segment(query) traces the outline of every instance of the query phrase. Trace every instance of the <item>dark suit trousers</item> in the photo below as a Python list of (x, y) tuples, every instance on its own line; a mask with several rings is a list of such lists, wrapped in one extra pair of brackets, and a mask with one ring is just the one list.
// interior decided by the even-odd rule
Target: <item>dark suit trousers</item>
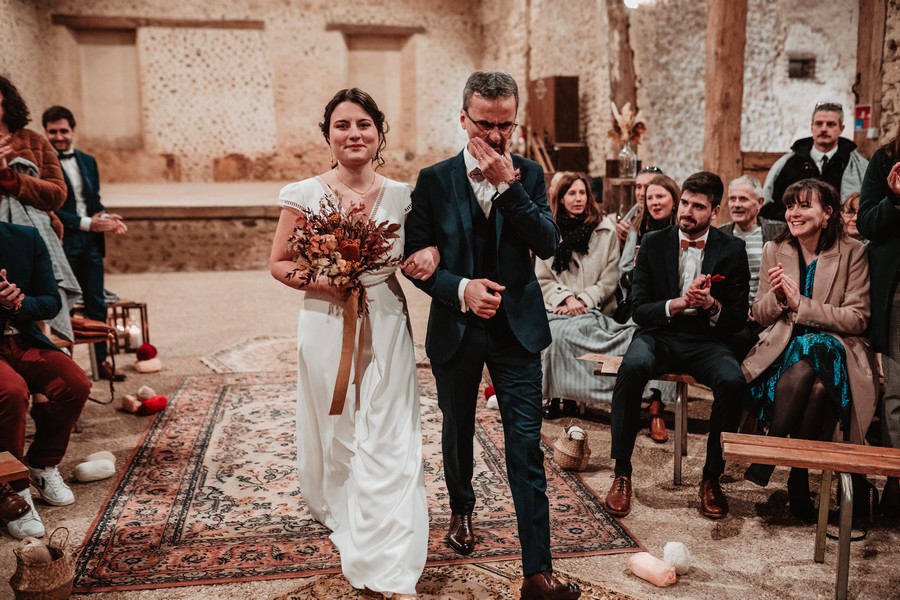
[[(64, 250), (69, 263), (82, 289), (85, 317), (106, 323), (107, 319), (107, 306), (104, 295), (104, 258), (99, 248), (93, 241), (94, 233), (67, 231), (64, 242)], [(93, 345), (98, 362), (103, 362), (107, 356), (107, 348), (105, 343), (98, 343)]]
[(630, 344), (618, 372), (612, 400), (611, 426), (612, 430), (611, 458), (630, 463), (640, 423), (640, 409), (643, 389), (648, 381), (666, 372), (686, 372), (713, 391), (714, 399), (709, 419), (710, 429), (707, 444), (707, 453), (704, 474), (710, 476), (721, 474), (724, 470), (720, 436), (723, 431), (735, 432), (738, 427), (744, 398), (747, 388), (740, 366), (727, 344), (710, 338), (656, 331), (637, 333)]
[(488, 367), (496, 393), (503, 425), (507, 473), (515, 507), (525, 576), (551, 569), (549, 511), (540, 434), (542, 421), (541, 402), (542, 374), (540, 356), (523, 349), (504, 322), (504, 327), (480, 327), (470, 323), (457, 353), (445, 364), (432, 364), (443, 421), (442, 442), (445, 475), (452, 514), (466, 514), (474, 511), (475, 495), (472, 483), (476, 403), (484, 365)]
[[(40, 345), (32, 344), (29, 338), (21, 335), (10, 336), (0, 335), (0, 451), (8, 451), (18, 459), (34, 467), (46, 467), (58, 465), (65, 454), (71, 433), (89, 395), (91, 384), (83, 370), (65, 353)], [(41, 393), (47, 396), (48, 402), (32, 404), (31, 414), (35, 424), (35, 434), (26, 458), (24, 450), (27, 411), (30, 393)], [(27, 487), (27, 479), (10, 483), (18, 491)]]

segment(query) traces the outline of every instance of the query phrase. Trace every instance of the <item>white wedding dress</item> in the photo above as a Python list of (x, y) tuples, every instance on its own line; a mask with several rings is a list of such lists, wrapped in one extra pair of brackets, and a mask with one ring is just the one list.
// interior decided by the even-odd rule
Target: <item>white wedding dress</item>
[[(428, 519), (424, 482), (419, 398), (414, 351), (405, 298), (395, 275), (396, 266), (364, 274), (359, 280), (365, 286), (369, 313), (357, 327), (366, 326), (367, 351), (362, 353), (362, 372), (358, 390), (352, 380), (341, 416), (328, 416), (340, 358), (343, 317), (333, 301), (312, 292), (304, 293), (298, 323), (297, 455), (301, 493), (314, 517), (332, 530), (331, 539), (339, 551), (343, 573), (354, 587), (376, 591), (413, 594), (427, 557)], [(410, 186), (385, 179), (372, 211), (373, 220), (403, 223), (410, 206)], [(287, 185), (280, 193), (279, 206), (291, 208), (309, 207), (318, 212), (319, 202), (329, 188), (318, 177)], [(393, 243), (392, 255), (401, 256), (404, 243), (402, 227)]]

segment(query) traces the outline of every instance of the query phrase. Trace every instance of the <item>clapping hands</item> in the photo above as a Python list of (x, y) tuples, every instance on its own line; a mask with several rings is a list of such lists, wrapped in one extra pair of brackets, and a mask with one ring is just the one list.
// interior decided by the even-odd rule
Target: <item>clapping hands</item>
[(798, 283), (789, 275), (785, 273), (782, 264), (778, 263), (775, 267), (770, 268), (768, 272), (768, 276), (770, 288), (780, 302), (784, 303), (794, 311), (798, 310), (801, 296)]
[(897, 162), (892, 168), (888, 175), (887, 180), (887, 184), (888, 186), (895, 196), (900, 196), (900, 162)]

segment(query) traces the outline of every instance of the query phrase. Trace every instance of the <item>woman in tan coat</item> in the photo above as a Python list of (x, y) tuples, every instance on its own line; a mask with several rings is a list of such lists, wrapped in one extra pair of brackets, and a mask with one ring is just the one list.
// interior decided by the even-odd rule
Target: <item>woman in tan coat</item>
[[(835, 189), (821, 180), (805, 179), (790, 186), (784, 196), (788, 230), (764, 247), (760, 276), (760, 286), (752, 306), (752, 317), (766, 328), (742, 364), (745, 376), (750, 383), (749, 412), (769, 425), (768, 435), (824, 440), (833, 439), (862, 443), (876, 406), (877, 394), (873, 355), (865, 335), (870, 314), (869, 272), (865, 246), (843, 234), (840, 212), (840, 199)], [(812, 522), (815, 518), (806, 469), (792, 469), (788, 482), (790, 511), (800, 518)], [(763, 465), (751, 465), (744, 478), (760, 485), (766, 485), (774, 467)]]

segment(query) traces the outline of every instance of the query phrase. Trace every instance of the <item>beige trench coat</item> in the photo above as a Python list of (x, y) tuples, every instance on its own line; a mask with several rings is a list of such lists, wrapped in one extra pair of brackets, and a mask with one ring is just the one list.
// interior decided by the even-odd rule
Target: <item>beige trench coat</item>
[[(766, 328), (761, 334), (758, 342), (743, 361), (742, 368), (747, 382), (755, 379), (780, 356), (790, 342), (795, 323), (820, 329), (840, 340), (845, 349), (852, 399), (850, 442), (864, 443), (865, 435), (876, 409), (878, 384), (874, 360), (869, 341), (865, 336), (870, 314), (870, 287), (868, 261), (865, 246), (857, 241), (846, 237), (839, 240), (832, 248), (821, 253), (817, 263), (812, 298), (802, 297), (796, 312), (780, 303), (770, 288), (767, 274), (769, 269), (781, 263), (785, 272), (801, 285), (798, 250), (788, 242), (769, 242), (765, 244), (761, 263), (759, 288), (752, 306), (752, 313), (755, 320)], [(843, 439), (838, 427), (835, 433), (835, 440)]]

